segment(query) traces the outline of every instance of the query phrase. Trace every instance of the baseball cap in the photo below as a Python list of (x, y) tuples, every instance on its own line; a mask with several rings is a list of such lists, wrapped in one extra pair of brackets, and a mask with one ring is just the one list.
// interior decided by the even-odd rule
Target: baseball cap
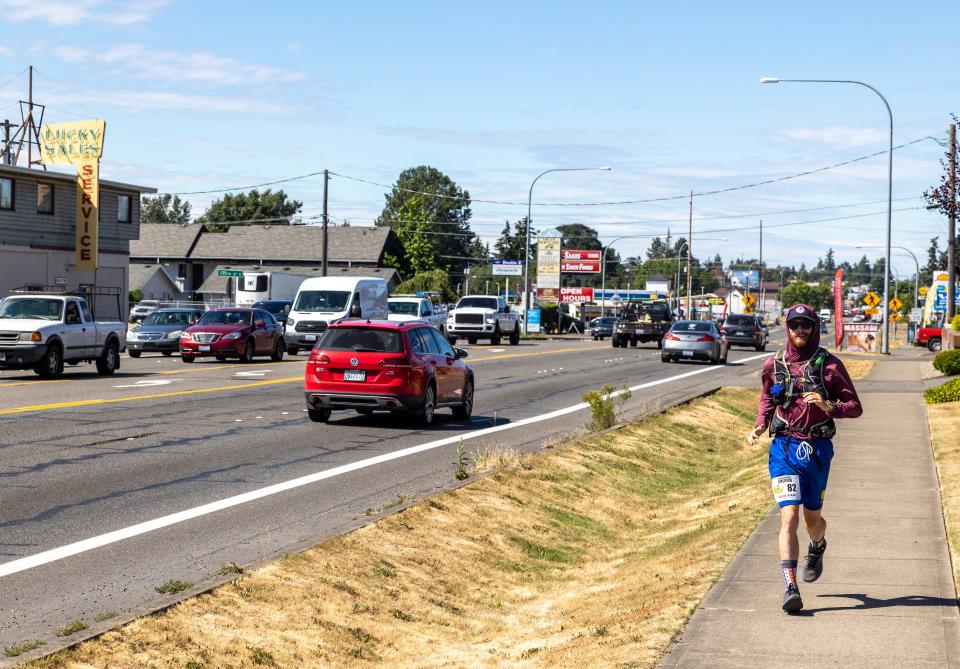
[(795, 319), (805, 319), (813, 323), (816, 323), (816, 317), (813, 311), (809, 306), (803, 305), (795, 305), (789, 309), (786, 318), (788, 322)]

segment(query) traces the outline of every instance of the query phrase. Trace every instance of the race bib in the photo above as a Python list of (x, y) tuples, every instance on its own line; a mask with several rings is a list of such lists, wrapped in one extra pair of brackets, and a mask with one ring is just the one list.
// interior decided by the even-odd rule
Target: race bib
[(800, 477), (796, 475), (785, 475), (776, 477), (771, 479), (773, 494), (776, 502), (793, 501), (799, 502), (801, 500), (800, 483)]

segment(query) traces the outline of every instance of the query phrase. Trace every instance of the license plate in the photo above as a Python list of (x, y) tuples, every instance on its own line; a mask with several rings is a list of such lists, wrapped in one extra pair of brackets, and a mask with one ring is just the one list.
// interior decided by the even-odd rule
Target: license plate
[(365, 377), (366, 373), (364, 370), (344, 370), (344, 381), (357, 381), (361, 382), (365, 381)]
[(687, 356), (692, 357), (693, 355), (693, 351), (691, 350), (685, 350), (681, 352), (683, 356)]
[(199, 351), (202, 352), (209, 352), (211, 349), (210, 345), (200, 345), (199, 347)]
[(738, 331), (734, 334), (738, 336), (743, 336), (745, 333), (742, 331)]
[(306, 341), (315, 341), (316, 339), (316, 335), (312, 334), (306, 334), (308, 335), (303, 335), (303, 339)]

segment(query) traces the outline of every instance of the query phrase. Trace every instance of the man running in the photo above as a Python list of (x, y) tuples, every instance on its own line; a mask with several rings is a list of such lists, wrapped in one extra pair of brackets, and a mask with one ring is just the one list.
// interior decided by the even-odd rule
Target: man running
[(762, 388), (755, 426), (746, 439), (752, 446), (767, 429), (772, 437), (768, 463), (774, 497), (781, 510), (779, 553), (785, 589), (782, 607), (788, 613), (800, 611), (803, 606), (796, 579), (799, 554), (798, 529), (800, 504), (804, 506), (803, 517), (810, 541), (802, 575), (804, 582), (814, 582), (822, 575), (826, 523), (821, 513), (833, 451), (831, 439), (836, 431), (834, 419), (860, 417), (862, 408), (854, 386), (841, 361), (820, 347), (819, 318), (810, 305), (796, 304), (789, 309), (786, 319), (787, 347), (765, 362), (762, 374)]

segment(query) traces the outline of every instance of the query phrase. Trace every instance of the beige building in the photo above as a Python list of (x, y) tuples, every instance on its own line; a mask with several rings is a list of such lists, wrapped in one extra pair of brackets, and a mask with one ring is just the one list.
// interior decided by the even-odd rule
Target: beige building
[(140, 195), (146, 193), (155, 193), (157, 189), (106, 180), (100, 182), (99, 267), (95, 270), (79, 270), (75, 265), (76, 188), (74, 175), (49, 171), (0, 165), (0, 299), (16, 289), (44, 290), (48, 288), (88, 292), (97, 319), (126, 319), (130, 242), (139, 237)]

